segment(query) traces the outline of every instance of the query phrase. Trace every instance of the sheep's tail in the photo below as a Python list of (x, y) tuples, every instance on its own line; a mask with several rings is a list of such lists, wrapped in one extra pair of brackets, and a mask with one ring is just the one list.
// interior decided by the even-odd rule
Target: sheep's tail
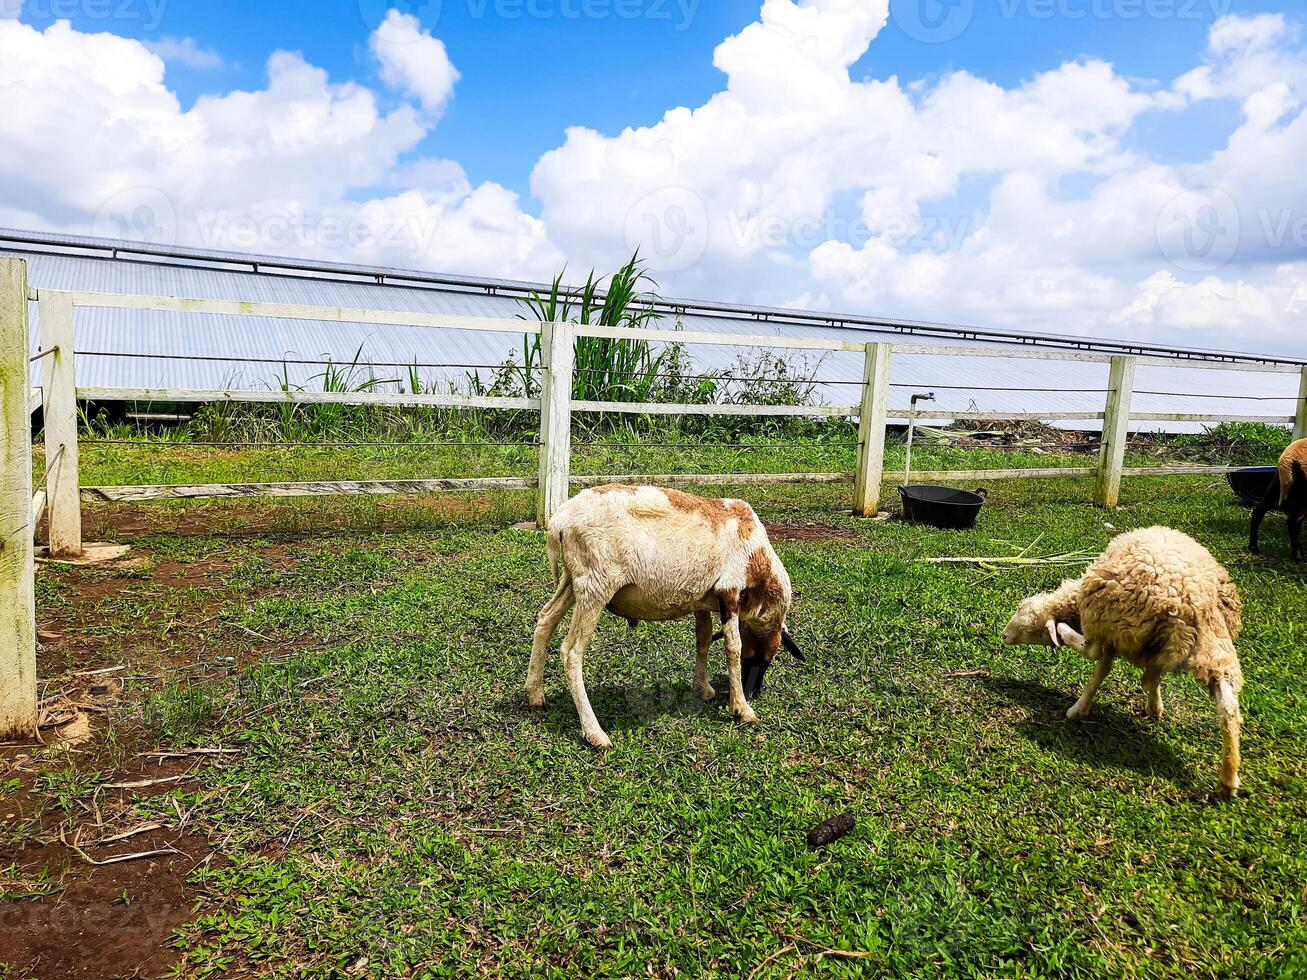
[(563, 561), (563, 536), (561, 530), (549, 530), (547, 534), (547, 545), (552, 578), (557, 588), (567, 574), (566, 567)]
[(1295, 498), (1307, 498), (1307, 466), (1301, 458), (1295, 458), (1291, 460), (1289, 476), (1287, 483), (1282, 476), (1282, 497), (1281, 504), (1282, 508), (1287, 508), (1295, 503)]
[(1243, 689), (1244, 679), (1234, 640), (1225, 632), (1223, 620), (1199, 624), (1199, 635), (1188, 666), (1197, 680), (1206, 686), (1215, 698), (1221, 686), (1227, 686), (1235, 696)]
[[(1229, 676), (1221, 677), (1213, 682), (1211, 690), (1222, 735), (1222, 756), (1220, 770), (1220, 781), (1223, 794), (1231, 797), (1238, 792), (1240, 785), (1239, 772), (1241, 764), (1241, 734), (1242, 718), (1237, 694), (1242, 682), (1242, 675), (1236, 678)], [(1237, 662), (1234, 669), (1237, 674)]]
[(1295, 495), (1307, 497), (1307, 459), (1302, 458), (1307, 453), (1297, 452), (1292, 448), (1281, 457), (1278, 468), (1280, 485), (1280, 508), (1287, 508)]

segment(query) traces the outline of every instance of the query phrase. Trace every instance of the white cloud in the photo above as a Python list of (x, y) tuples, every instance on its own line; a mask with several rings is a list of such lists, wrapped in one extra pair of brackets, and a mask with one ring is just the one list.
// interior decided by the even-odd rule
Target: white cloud
[[(1063, 332), (1142, 334), (1156, 339), (1219, 340), (1219, 325), (1256, 324), (1265, 342), (1304, 348), (1302, 274), (1295, 258), (1307, 252), (1307, 186), (1300, 178), (1307, 151), (1307, 58), (1296, 46), (1297, 28), (1283, 16), (1224, 17), (1212, 27), (1200, 67), (1169, 84), (1131, 81), (1101, 59), (1067, 62), (1007, 88), (959, 70), (932, 81), (858, 80), (848, 74), (884, 24), (885, 5), (834, 0), (765, 0), (759, 20), (719, 46), (713, 63), (727, 74), (724, 88), (697, 108), (676, 108), (656, 124), (607, 136), (579, 127), (537, 164), (531, 183), (551, 232), (568, 254), (610, 264), (639, 237), (673, 289), (685, 293)], [(1184, 113), (1195, 100), (1237, 100), (1244, 120), (1220, 152), (1187, 165), (1157, 164), (1132, 147), (1131, 128), (1145, 113)], [(1202, 246), (1210, 230), (1216, 249)], [(860, 201), (851, 217), (848, 195)]]
[[(412, 17), (392, 10), (368, 43), (389, 94), (329, 76), (294, 53), (274, 54), (264, 88), (205, 96), (185, 112), (165, 81), (165, 61), (137, 41), (54, 25), (43, 31), (0, 19), (0, 221), (13, 224), (168, 236), (182, 242), (508, 276), (547, 277), (562, 266), (610, 268), (640, 243), (667, 293), (1015, 327), (1230, 346), (1250, 343), (1307, 353), (1307, 187), (1307, 60), (1296, 24), (1284, 15), (1226, 16), (1214, 24), (1192, 70), (1173, 80), (1135, 81), (1094, 57), (1049, 66), (1017, 84), (1000, 85), (961, 70), (925, 80), (854, 78), (850, 73), (886, 25), (887, 0), (763, 0), (758, 20), (721, 43), (713, 54), (723, 85), (699, 106), (671, 108), (658, 122), (608, 135), (578, 126), (538, 161), (530, 178), (541, 216), (530, 216), (511, 192), (495, 184), (474, 184), (455, 161), (413, 155), (452, 95), (458, 74), (442, 44)], [(1133, 139), (1133, 127), (1148, 114), (1199, 112), (1196, 103), (1220, 99), (1238, 108), (1238, 122), (1220, 149), (1181, 163), (1150, 159)]]
[(147, 48), (168, 62), (174, 62), (195, 68), (214, 68), (223, 66), (223, 59), (214, 50), (201, 48), (193, 37), (180, 38), (165, 36), (156, 40), (144, 42)]
[(417, 17), (390, 8), (383, 22), (370, 38), (370, 48), (380, 65), (380, 76), (388, 86), (416, 98), (429, 115), (439, 116), (452, 94), (460, 75), (449, 58), (444, 44), (422, 28)]
[[(222, 248), (236, 248), (500, 275), (548, 275), (561, 263), (540, 222), (521, 211), (513, 194), (492, 183), (474, 187), (456, 163), (407, 158), (433, 125), (431, 114), (405, 102), (387, 111), (372, 90), (353, 82), (336, 83), (297, 53), (277, 52), (268, 59), (266, 88), (199, 97), (188, 111), (165, 83), (165, 59), (139, 42), (109, 34), (81, 33), (64, 20), (42, 30), (11, 20), (0, 20), (0, 189), (0, 215), (7, 223)], [(428, 34), (417, 45), (429, 51)]]

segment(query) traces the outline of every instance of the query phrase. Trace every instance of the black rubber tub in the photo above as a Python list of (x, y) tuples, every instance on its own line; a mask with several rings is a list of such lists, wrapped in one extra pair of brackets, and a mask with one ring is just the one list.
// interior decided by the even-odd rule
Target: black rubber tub
[(988, 490), (983, 489), (973, 492), (956, 488), (928, 485), (912, 485), (899, 488), (905, 519), (944, 529), (970, 529), (974, 526), (988, 496)]
[(1263, 502), (1273, 487), (1278, 486), (1278, 468), (1274, 466), (1262, 466), (1236, 469), (1228, 472), (1227, 477), (1230, 486), (1243, 503), (1248, 506), (1255, 506)]

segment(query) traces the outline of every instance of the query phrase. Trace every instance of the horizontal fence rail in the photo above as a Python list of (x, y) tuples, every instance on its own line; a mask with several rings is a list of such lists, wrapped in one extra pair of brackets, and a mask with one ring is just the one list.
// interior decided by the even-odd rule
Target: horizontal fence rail
[(179, 402), (228, 402), (270, 404), (335, 404), (357, 406), (478, 408), (535, 411), (541, 406), (538, 399), (408, 393), (254, 390), (97, 387), (77, 387), (76, 392), (79, 399), (91, 401), (120, 401), (166, 403)]
[(541, 330), (535, 321), (441, 314), (259, 302), (177, 298), (88, 292), (57, 293), (52, 290), (39, 290), (37, 299), (54, 295), (65, 296), (76, 307), (255, 317), (393, 326), (424, 327), (478, 331), (536, 334)]
[[(1206, 465), (1124, 466), (1130, 422), (1262, 422), (1293, 426), (1298, 437), (1307, 436), (1307, 371), (1302, 366), (1107, 354), (1059, 348), (868, 342), (790, 336), (708, 332), (291, 304), (44, 290), (28, 294), (40, 307), (42, 382), (27, 398), (31, 412), (44, 407), (49, 481), (32, 502), (33, 520), (48, 512), (52, 544), (64, 555), (81, 549), (80, 503), (218, 498), (412, 494), (511, 490), (534, 491), (541, 523), (566, 500), (570, 489), (618, 482), (675, 486), (714, 485), (853, 484), (855, 514), (876, 514), (886, 481), (902, 481), (906, 474), (884, 470), (887, 425), (921, 417), (983, 421), (1101, 422), (1103, 435), (1096, 465), (1013, 469), (915, 471), (914, 480), (963, 482), (1066, 477), (1095, 478), (1095, 502), (1106, 507), (1117, 506), (1122, 477), (1223, 474), (1229, 467)], [(81, 487), (78, 481), (77, 400), (161, 403), (243, 403), (505, 410), (539, 413), (539, 442), (539, 471), (537, 476), (100, 487)], [(540, 338), (539, 397), (509, 397), (374, 390), (348, 392), (269, 389), (86, 386), (75, 383), (74, 312), (79, 307), (520, 334)], [(858, 422), (856, 450), (856, 470), (846, 472), (741, 474), (571, 475), (572, 417), (577, 412), (632, 416), (704, 416), (773, 418), (844, 418)], [(831, 382), (858, 388), (858, 403), (829, 405), (701, 403), (656, 403), (573, 400), (573, 378), (588, 370), (574, 364), (574, 345), (579, 337), (738, 348), (862, 354), (865, 366), (860, 380)], [(1135, 391), (1135, 373), (1142, 366), (1301, 375), (1299, 397), (1255, 396), (1258, 401), (1294, 402), (1294, 415), (1134, 412), (1131, 407), (1133, 395), (1206, 397), (1197, 392)], [(891, 381), (893, 360), (902, 356), (998, 359), (1031, 363), (1061, 361), (1108, 367), (1107, 386), (1060, 388), (1034, 382), (1030, 387), (951, 384), (931, 386)], [(1100, 411), (1012, 411), (930, 406), (928, 413), (889, 408), (890, 390), (923, 387), (956, 392), (1038, 392), (1102, 396)], [(223, 360), (269, 363), (285, 359), (220, 355)], [(188, 359), (189, 355), (144, 353), (130, 356)], [(101, 356), (108, 352), (86, 351), (79, 356)], [(786, 378), (796, 385), (817, 382)]]

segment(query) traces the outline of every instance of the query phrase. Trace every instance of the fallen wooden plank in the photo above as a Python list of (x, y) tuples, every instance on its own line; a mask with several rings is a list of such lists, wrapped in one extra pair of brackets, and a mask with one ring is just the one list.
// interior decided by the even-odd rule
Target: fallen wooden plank
[(796, 484), (811, 484), (852, 483), (853, 473), (799, 473), (794, 474), (696, 474), (573, 476), (569, 481), (571, 485), (585, 488), (615, 484), (643, 486), (741, 485)]
[[(911, 475), (913, 484), (1026, 479), (1040, 479), (1064, 477), (1093, 477), (1097, 471), (1095, 467), (1049, 467), (1051, 468), (957, 470), (951, 471), (924, 471), (914, 470)], [(889, 483), (903, 483), (907, 474), (900, 472), (886, 472), (883, 478)]]
[(385, 495), (532, 489), (536, 487), (537, 479), (505, 477), (416, 480), (229, 484), (144, 486), (83, 487), (81, 495), (84, 502), (141, 502), (174, 499), (265, 497), (311, 497), (345, 495)]
[[(346, 495), (416, 495), (432, 493), (535, 489), (539, 482), (534, 478), (498, 477), (390, 481), (89, 487), (81, 490), (83, 502), (144, 502), (174, 499), (269, 497), (316, 497)], [(833, 484), (853, 482), (854, 474), (848, 472), (824, 473), (678, 474), (637, 475), (615, 474), (570, 477), (570, 486), (583, 488), (615, 484), (650, 486)], [(1054, 467), (1046, 468), (913, 471), (913, 483), (934, 483), (1094, 477), (1098, 470), (1094, 467)], [(1187, 464), (1124, 469), (1123, 474), (1130, 477), (1148, 477), (1225, 474), (1231, 467), (1219, 465)], [(892, 484), (904, 482), (904, 472), (885, 472), (883, 481)]]

